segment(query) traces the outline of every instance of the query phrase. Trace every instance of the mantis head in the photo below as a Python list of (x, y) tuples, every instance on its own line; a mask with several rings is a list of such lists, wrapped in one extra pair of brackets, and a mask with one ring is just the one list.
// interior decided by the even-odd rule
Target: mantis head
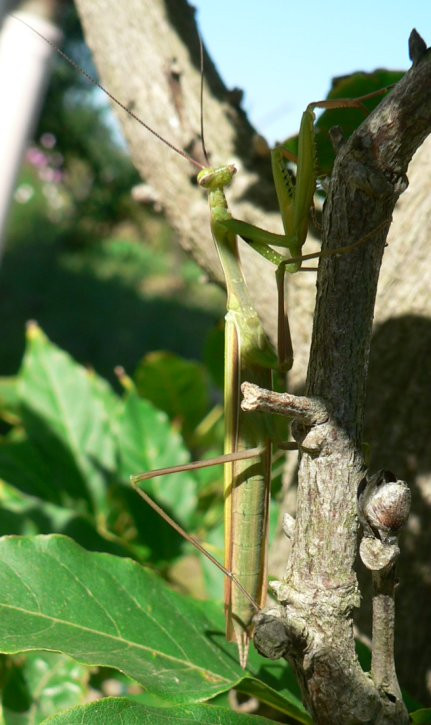
[(222, 189), (227, 186), (232, 182), (233, 177), (237, 170), (233, 164), (213, 168), (208, 167), (199, 172), (197, 179), (200, 186), (211, 191), (214, 191), (218, 189)]

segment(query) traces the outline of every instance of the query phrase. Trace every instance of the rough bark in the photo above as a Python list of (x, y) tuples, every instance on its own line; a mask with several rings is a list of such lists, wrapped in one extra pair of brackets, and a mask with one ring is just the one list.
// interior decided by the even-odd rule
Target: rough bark
[[(307, 394), (322, 396), (329, 405), (330, 423), (337, 445), (325, 450), (328, 432), (319, 440), (307, 430), (306, 453), (302, 461), (302, 485), (289, 570), (294, 586), (306, 589), (301, 606), (309, 607), (317, 592), (323, 607), (312, 606), (310, 627), (317, 626), (317, 616), (323, 617), (329, 655), (315, 652), (312, 677), (309, 662), (297, 660), (296, 665), (312, 710), (318, 693), (323, 693), (322, 682), (329, 682), (334, 671), (343, 691), (361, 693), (370, 707), (380, 711), (380, 698), (354, 662), (351, 622), (341, 612), (357, 602), (353, 560), (356, 548), (355, 493), (363, 468), (357, 445), (361, 437), (367, 362), (376, 283), (385, 239), (384, 229), (380, 229), (375, 239), (354, 256), (325, 262), (320, 273), (318, 310)], [(424, 421), (429, 409), (429, 388), (425, 373), (430, 310), (427, 259), (430, 194), (420, 190), (404, 195), (397, 209), (379, 287), (380, 297), (376, 309), (376, 344), (371, 363), (366, 439), (373, 445), (372, 463), (388, 465), (409, 482), (416, 473), (422, 501), (413, 499), (414, 516), (406, 537), (408, 554), (401, 558), (402, 575), (412, 582), (410, 613), (401, 619), (397, 632), (407, 629), (408, 641), (401, 635), (398, 646), (409, 654), (401, 660), (402, 682), (422, 696), (425, 688), (425, 657), (431, 653), (423, 647), (423, 638), (410, 634), (419, 617), (425, 628), (426, 608), (414, 593), (416, 586), (423, 592), (431, 575), (425, 552), (413, 568), (413, 549), (427, 538), (424, 511), (429, 490)], [(183, 0), (172, 2), (132, 0), (125, 5), (106, 0), (76, 0), (104, 85), (163, 135), (196, 154), (199, 121), (199, 63), (193, 13)], [(343, 148), (326, 213), (325, 230), (330, 244), (343, 244), (364, 234), (388, 220), (404, 182), (408, 159), (425, 135), (423, 121), (429, 122), (429, 109), (410, 96), (409, 114), (385, 104), (387, 117), (373, 116), (354, 146)], [(207, 59), (205, 96), (207, 145), (215, 162), (233, 160), (240, 168), (229, 199), (237, 217), (280, 232), (267, 161), (255, 154), (255, 134)], [(220, 280), (220, 271), (207, 230), (207, 203), (195, 187), (193, 169), (124, 115), (122, 122), (135, 164), (163, 201), (167, 216), (178, 231), (181, 242), (214, 279)], [(289, 281), (293, 341), (296, 363), (291, 380), (292, 389), (299, 392), (304, 375), (314, 297), (314, 278), (304, 273)], [(249, 284), (256, 292), (256, 305), (270, 333), (275, 331), (274, 276), (266, 264), (244, 249), (243, 253)], [(322, 481), (332, 497), (317, 507)], [(423, 163), (417, 156), (416, 173), (421, 187)], [(397, 149), (386, 141), (390, 134), (404, 143)], [(419, 424), (419, 435), (413, 432), (412, 422)], [(352, 332), (350, 350), (344, 343)], [(346, 695), (346, 708), (351, 706), (351, 695)], [(318, 702), (324, 718), (326, 704)], [(417, 677), (418, 656), (422, 665)]]
[[(297, 512), (286, 576), (275, 591), (283, 607), (280, 614), (287, 633), (286, 655), (295, 667), (309, 708), (318, 723), (346, 722), (408, 722), (407, 714), (403, 710), (398, 686), (370, 688), (370, 681), (362, 674), (355, 655), (349, 612), (358, 605), (356, 575), (354, 569), (356, 553), (356, 495), (364, 473), (364, 464), (360, 448), (364, 414), (365, 390), (375, 296), (385, 241), (395, 203), (407, 184), (406, 171), (410, 159), (431, 129), (431, 102), (428, 91), (431, 75), (431, 55), (426, 53), (340, 150), (334, 168), (324, 214), (324, 250), (352, 243), (372, 232), (374, 238), (353, 254), (321, 259), (317, 283), (318, 290), (306, 390), (309, 398), (324, 401), (327, 411), (326, 420), (305, 424), (288, 405), (287, 412), (296, 421), (295, 434), (301, 453), (298, 477)], [(394, 613), (386, 606), (390, 627)], [(344, 689), (351, 678), (349, 698)]]

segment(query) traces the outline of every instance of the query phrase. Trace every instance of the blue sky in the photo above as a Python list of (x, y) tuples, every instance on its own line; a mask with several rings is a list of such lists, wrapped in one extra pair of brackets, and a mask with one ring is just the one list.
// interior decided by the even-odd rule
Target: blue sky
[(410, 64), (407, 44), (410, 31), (414, 26), (427, 42), (431, 46), (431, 0), (360, 0), (356, 2), (333, 0), (322, 1), (260, 0), (193, 0), (201, 33), (211, 55), (228, 87), (238, 86), (245, 91), (244, 106), (255, 126), (271, 142), (282, 139), (298, 130), (301, 114), (308, 102), (324, 98), (329, 88), (331, 78), (358, 70), (373, 70), (379, 66), (398, 70), (407, 69)]

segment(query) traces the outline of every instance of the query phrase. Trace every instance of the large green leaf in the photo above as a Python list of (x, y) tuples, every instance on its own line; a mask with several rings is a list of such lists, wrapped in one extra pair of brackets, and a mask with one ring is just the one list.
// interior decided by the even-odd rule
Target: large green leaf
[(158, 708), (142, 705), (126, 698), (106, 698), (95, 703), (81, 707), (77, 707), (44, 720), (44, 725), (103, 725), (117, 723), (124, 725), (251, 725), (269, 725), (275, 721), (263, 717), (244, 714), (216, 706), (206, 705), (193, 705), (164, 708)]
[[(222, 609), (209, 602), (199, 603), (170, 591), (160, 579), (129, 559), (122, 559), (107, 554), (89, 553), (65, 537), (55, 535), (44, 537), (5, 537), (0, 543), (0, 651), (9, 654), (43, 649), (59, 651), (72, 657), (82, 664), (107, 666), (118, 669), (141, 683), (154, 699), (180, 703), (190, 703), (205, 700), (240, 684), (245, 675), (259, 691), (260, 698), (306, 723), (308, 717), (294, 694), (281, 686), (278, 693), (274, 688), (277, 681), (273, 672), (268, 677), (269, 687), (264, 680), (265, 661), (253, 651), (247, 673), (242, 670), (237, 662), (236, 647), (225, 642)], [(250, 683), (243, 686), (250, 692)], [(254, 680), (258, 673), (261, 681)]]
[(299, 689), (293, 672), (285, 662), (270, 663), (258, 673), (261, 679), (245, 677), (235, 688), (240, 692), (256, 698), (287, 714), (296, 721), (305, 725), (312, 725), (312, 720), (308, 713), (306, 712), (299, 696)]
[(59, 711), (85, 702), (85, 698), (89, 676), (89, 670), (63, 655), (45, 652), (36, 652), (14, 661), (10, 657), (2, 693), (2, 706), (4, 725), (35, 725)]
[[(130, 475), (145, 470), (187, 462), (190, 458), (187, 449), (165, 414), (143, 400), (132, 390), (123, 399), (116, 395), (107, 383), (93, 372), (79, 365), (49, 341), (37, 325), (33, 324), (28, 329), (26, 354), (17, 382), (23, 426), (14, 430), (0, 442), (0, 477), (31, 501), (26, 507), (27, 514), (17, 510), (8, 512), (0, 522), (0, 533), (45, 533), (51, 531), (73, 533), (83, 545), (100, 550), (103, 536), (108, 543), (104, 550), (112, 551), (112, 537), (121, 547), (123, 535), (126, 548), (134, 557), (167, 561), (177, 555), (181, 544), (176, 536), (138, 497), (130, 488)], [(186, 474), (155, 480), (147, 484), (147, 490), (185, 526), (189, 526), (196, 503), (196, 492), (199, 476)], [(55, 506), (48, 517), (35, 511), (37, 502)], [(81, 519), (72, 522), (70, 515), (72, 509)], [(14, 517), (17, 525), (8, 527)]]
[(60, 651), (85, 664), (111, 666), (132, 677), (161, 698), (179, 702), (204, 699), (224, 690), (240, 679), (241, 671), (233, 658), (229, 661), (222, 633), (214, 623), (210, 606), (208, 617), (192, 602), (169, 591), (157, 577), (130, 560), (86, 552), (69, 539), (57, 535), (33, 538), (6, 537), (0, 544), (0, 649), (7, 654), (43, 648)]
[(51, 472), (50, 483), (79, 498), (86, 492), (94, 510), (103, 509), (105, 500), (106, 476), (104, 472), (115, 470), (115, 449), (110, 427), (110, 419), (102, 402), (99, 388), (94, 385), (94, 374), (79, 365), (68, 355), (51, 344), (37, 325), (33, 324), (27, 330), (28, 343), (20, 376), (20, 395), (25, 427), (34, 444), (49, 458)]
[[(335, 151), (329, 136), (329, 130), (335, 126), (339, 126), (342, 130), (344, 138), (347, 139), (365, 119), (363, 110), (340, 108), (338, 109), (324, 111), (319, 117), (316, 124), (317, 155), (319, 167), (318, 174), (330, 175), (335, 158)], [(358, 98), (390, 87), (398, 82), (404, 76), (404, 71), (393, 71), (382, 69), (378, 69), (370, 73), (358, 72), (351, 75), (334, 79), (327, 99)], [(364, 105), (370, 113), (381, 101), (386, 93), (382, 93), (364, 102)]]

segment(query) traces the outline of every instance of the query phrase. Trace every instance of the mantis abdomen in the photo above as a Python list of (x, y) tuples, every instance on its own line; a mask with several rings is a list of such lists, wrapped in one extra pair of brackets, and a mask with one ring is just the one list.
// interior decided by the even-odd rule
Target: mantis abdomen
[[(227, 308), (225, 332), (225, 455), (260, 448), (256, 457), (225, 463), (224, 489), (225, 507), (225, 568), (233, 574), (234, 579), (227, 580), (225, 604), (227, 623), (227, 639), (237, 642), (241, 665), (245, 667), (253, 628), (252, 619), (257, 609), (263, 605), (266, 595), (266, 570), (271, 458), (271, 450), (264, 416), (258, 413), (242, 413), (240, 403), (240, 387), (244, 379), (271, 388), (271, 369), (277, 365), (276, 355), (266, 335), (253, 305), (241, 269), (236, 235), (222, 224), (230, 217), (223, 189), (231, 180), (235, 171), (233, 166), (216, 169), (204, 169), (198, 176), (199, 183), (208, 189), (212, 233), (223, 269), (227, 290)], [(241, 588), (235, 585), (235, 580), (242, 584)]]
[[(232, 315), (228, 312), (225, 326), (226, 349), (230, 355), (225, 373), (225, 423), (226, 429), (225, 454), (261, 446), (261, 454), (254, 458), (241, 460), (225, 464), (224, 488), (225, 502), (225, 566), (243, 586), (259, 607), (264, 606), (266, 597), (268, 522), (271, 467), (271, 444), (262, 426), (263, 418), (253, 420), (253, 415), (242, 413), (239, 402), (240, 384), (245, 378), (265, 387), (271, 387), (271, 370), (254, 367), (242, 368), (240, 349), (238, 343), (238, 330)], [(226, 634), (228, 640), (237, 642), (241, 666), (246, 667), (249, 645), (253, 630), (252, 619), (256, 611), (251, 602), (230, 578), (225, 581)], [(238, 402), (234, 405), (228, 403), (233, 398)]]

